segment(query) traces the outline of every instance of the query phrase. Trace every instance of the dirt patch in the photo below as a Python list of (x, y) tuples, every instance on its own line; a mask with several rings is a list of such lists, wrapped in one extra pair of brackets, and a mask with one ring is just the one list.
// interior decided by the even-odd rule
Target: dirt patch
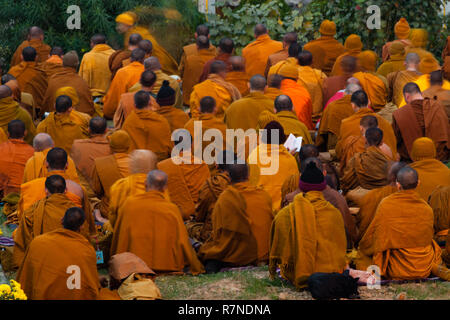
[(193, 294), (186, 297), (187, 300), (205, 300), (203, 299), (212, 300), (223, 300), (232, 298), (239, 295), (244, 289), (244, 287), (241, 282), (233, 279), (221, 279), (221, 280), (211, 283), (199, 286), (200, 287), (193, 288)]

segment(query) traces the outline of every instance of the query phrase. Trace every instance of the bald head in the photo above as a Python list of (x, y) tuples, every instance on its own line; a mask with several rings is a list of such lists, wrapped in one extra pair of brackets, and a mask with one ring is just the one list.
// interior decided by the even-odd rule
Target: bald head
[(242, 164), (236, 163), (232, 163), (234, 164), (227, 164), (226, 170), (230, 176), (232, 185), (233, 184), (241, 182), (244, 182), (248, 180), (249, 173), (249, 169), (247, 164), (246, 163)]
[(281, 83), (283, 79), (283, 78), (281, 75), (277, 74), (273, 74), (268, 77), (268, 87), (273, 88), (281, 89)]
[(200, 112), (203, 113), (214, 113), (216, 106), (216, 102), (214, 98), (210, 96), (204, 96), (200, 101)]
[(167, 181), (168, 177), (166, 173), (162, 171), (158, 170), (152, 170), (147, 174), (146, 185), (146, 189), (147, 191), (154, 190), (158, 191), (163, 192), (167, 184)]
[(417, 187), (418, 183), (418, 175), (417, 171), (412, 168), (408, 166), (404, 166), (397, 174), (397, 182), (401, 187), (403, 190), (407, 190), (414, 189)]
[(292, 101), (289, 96), (285, 95), (279, 95), (275, 100), (275, 104), (274, 102), (275, 108), (277, 113), (283, 111), (292, 111), (293, 107), (293, 105)]
[(255, 37), (256, 38), (260, 36), (268, 33), (268, 31), (265, 25), (261, 24), (257, 24), (254, 29), (254, 33)]
[(288, 53), (289, 57), (297, 58), (300, 53), (301, 51), (302, 53), (302, 45), (298, 43), (294, 43), (289, 46)]
[(203, 24), (197, 26), (196, 31), (197, 38), (199, 36), (204, 36), (208, 37), (209, 35), (209, 27), (207, 25)]
[(67, 210), (63, 218), (62, 223), (64, 229), (67, 229), (72, 231), (79, 232), (81, 227), (83, 224), (85, 220), (85, 214), (83, 210), (81, 208), (77, 207), (72, 207)]
[(131, 34), (129, 38), (129, 43), (128, 45), (132, 47), (137, 47), (140, 41), (143, 39), (141, 35), (137, 33), (133, 33), (135, 34)]
[(412, 69), (417, 70), (418, 67), (420, 63), (420, 58), (418, 54), (416, 53), (408, 53), (406, 56), (405, 60), (405, 64), (407, 69), (409, 68)]
[(359, 90), (355, 92), (354, 92), (351, 97), (351, 102), (353, 106), (359, 109), (360, 108), (364, 108), (368, 107), (369, 102), (367, 94), (363, 90)]
[(133, 50), (130, 57), (130, 61), (132, 62), (136, 61), (137, 62), (143, 63), (145, 58), (145, 51), (139, 48), (137, 48)]
[(367, 129), (372, 128), (377, 128), (378, 126), (378, 121), (376, 117), (371, 115), (367, 115), (367, 116), (362, 117), (360, 121), (360, 126), (367, 130)]
[(151, 171), (156, 169), (156, 165), (158, 161), (158, 158), (155, 153), (149, 150), (138, 149), (130, 152), (130, 170), (131, 174), (136, 174), (138, 173), (147, 174)]
[(218, 60), (213, 62), (212, 61), (210, 68), (210, 73), (213, 74), (222, 74), (226, 73), (226, 64), (222, 61)]
[(250, 90), (253, 91), (258, 91), (263, 92), (266, 86), (266, 79), (262, 75), (256, 74), (250, 80)]
[(89, 132), (93, 135), (98, 135), (105, 134), (107, 129), (107, 123), (105, 118), (96, 116), (92, 118), (89, 123)]
[(343, 72), (348, 74), (352, 74), (356, 72), (357, 66), (357, 58), (352, 56), (345, 56), (341, 61), (341, 67)]
[(152, 54), (153, 46), (151, 41), (149, 40), (144, 39), (139, 42), (138, 47), (143, 50), (144, 50), (146, 56), (150, 56)]
[(283, 38), (283, 42), (285, 45), (286, 46), (290, 46), (292, 44), (297, 42), (298, 37), (297, 33), (293, 32), (289, 32), (285, 34)]
[(407, 165), (405, 162), (391, 162), (388, 171), (388, 180), (391, 185), (395, 185), (395, 183), (397, 180), (397, 175), (400, 170)]
[(443, 74), (442, 70), (437, 70), (430, 73), (430, 85), (435, 85), (442, 86), (443, 84)]
[(204, 49), (208, 49), (210, 45), (209, 38), (206, 36), (201, 35), (197, 37), (196, 42), (197, 47), (199, 50)]
[(101, 34), (95, 34), (95, 35), (91, 37), (91, 42), (93, 46), (100, 44), (104, 44), (106, 43), (106, 39), (105, 35)]
[(52, 148), (47, 154), (46, 160), (48, 169), (51, 170), (65, 170), (67, 165), (68, 158), (67, 153), (64, 149), (55, 147), (57, 148)]
[(144, 64), (145, 70), (149, 70), (154, 71), (161, 70), (161, 65), (158, 58), (153, 56), (146, 59), (145, 58)]
[(312, 65), (313, 59), (313, 57), (310, 51), (308, 51), (304, 50), (298, 54), (297, 59), (300, 66), (308, 66)]
[(36, 152), (41, 152), (49, 148), (53, 148), (54, 147), (54, 143), (50, 135), (46, 133), (39, 133), (34, 137), (33, 142), (33, 147)]
[(32, 62), (36, 60), (37, 52), (35, 51), (37, 50), (32, 47), (28, 46), (29, 47), (25, 47), (22, 51), (22, 56), (24, 61), (27, 62)]
[(12, 91), (9, 87), (5, 85), (1, 85), (0, 88), (0, 99), (8, 97), (12, 95)]
[(368, 128), (365, 133), (365, 136), (367, 143), (368, 146), (373, 146), (377, 147), (381, 145), (383, 140), (383, 132), (381, 129), (374, 127), (370, 128)]
[(10, 139), (23, 139), (25, 135), (26, 128), (24, 122), (20, 120), (16, 119), (9, 122), (7, 127), (8, 133)]
[(312, 158), (317, 157), (319, 156), (319, 152), (318, 148), (314, 145), (310, 144), (306, 144), (302, 146), (299, 153), (299, 157), (301, 161), (305, 160), (308, 158)]
[(222, 38), (219, 43), (219, 48), (223, 53), (232, 54), (234, 47), (234, 43), (232, 39), (228, 38)]
[(53, 46), (50, 52), (50, 55), (56, 55), (60, 57), (62, 57), (64, 54), (64, 52), (62, 48), (57, 46), (54, 47)]
[(34, 26), (32, 27), (31, 27), (29, 31), (29, 35), (30, 39), (43, 39), (44, 35), (44, 34), (43, 30), (40, 27)]
[(350, 85), (349, 83), (345, 89), (345, 94), (348, 95), (352, 95), (353, 93), (362, 89), (360, 85), (352, 83), (350, 83)]
[(421, 94), (420, 88), (419, 87), (416, 83), (412, 82), (410, 82), (406, 84), (403, 89), (403, 94)]
[(243, 57), (239, 56), (231, 56), (228, 61), (231, 65), (232, 71), (237, 71), (244, 72), (245, 70), (245, 60)]
[(155, 83), (157, 78), (154, 72), (150, 70), (145, 70), (141, 75), (140, 82), (143, 88), (145, 87), (148, 88), (152, 87)]

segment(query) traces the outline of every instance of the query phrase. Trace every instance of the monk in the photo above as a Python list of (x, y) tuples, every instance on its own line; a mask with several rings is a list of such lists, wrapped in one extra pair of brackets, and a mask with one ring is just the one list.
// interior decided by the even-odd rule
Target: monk
[(206, 80), (194, 86), (190, 99), (190, 112), (192, 118), (198, 119), (199, 115), (199, 103), (202, 98), (209, 95), (215, 99), (217, 106), (216, 118), (217, 117), (222, 119), (227, 108), (232, 102), (241, 98), (241, 95), (238, 89), (233, 85), (225, 80), (227, 71), (227, 68), (225, 63), (221, 61), (213, 61), (210, 66), (210, 73)]
[(299, 172), (296, 160), (284, 146), (286, 139), (283, 127), (277, 121), (272, 121), (265, 126), (266, 134), (262, 134), (261, 144), (251, 152), (248, 159), (249, 167), (249, 179), (251, 184), (263, 188), (268, 192), (272, 199), (272, 209), (275, 211), (279, 210), (281, 203), (281, 188), (285, 180), (291, 175)]
[(274, 101), (278, 96), (283, 94), (280, 89), (283, 78), (281, 75), (277, 74), (273, 74), (269, 76), (268, 75), (267, 83), (267, 87), (265, 91), (264, 95)]
[(164, 117), (168, 121), (170, 128), (170, 133), (177, 129), (184, 128), (185, 124), (189, 121), (189, 117), (186, 112), (176, 107), (176, 99), (177, 93), (170, 85), (169, 81), (165, 80), (162, 85), (156, 97), (156, 103), (161, 107), (156, 110), (156, 112)]
[(346, 48), (346, 52), (337, 57), (330, 75), (333, 76), (337, 76), (342, 75), (346, 72), (342, 69), (341, 65), (341, 62), (344, 57), (348, 56), (352, 56), (357, 58), (360, 53), (361, 53), (363, 46), (361, 39), (358, 35), (352, 34), (346, 38), (344, 45), (345, 50)]
[(227, 72), (225, 80), (230, 83), (234, 85), (239, 91), (242, 97), (244, 97), (250, 93), (248, 83), (250, 78), (248, 76), (246, 72), (245, 59), (239, 56), (231, 56), (228, 61), (231, 66), (231, 71)]
[[(96, 263), (96, 253), (90, 242), (80, 233), (81, 227), (88, 216), (79, 208), (74, 207), (67, 210), (62, 221), (62, 227), (37, 237), (31, 242), (16, 277), (29, 300), (97, 300), (100, 286)], [(79, 280), (80, 289), (74, 289), (68, 285), (69, 270), (72, 274), (75, 265), (81, 276)]]
[(273, 74), (278, 74), (280, 73), (280, 69), (287, 64), (290, 64), (294, 66), (298, 67), (298, 61), (297, 59), (298, 55), (302, 50), (301, 44), (295, 43), (290, 46), (289, 45), (288, 54), (288, 58), (280, 61), (269, 69), (268, 74), (269, 76)]
[(450, 91), (443, 88), (444, 82), (443, 75), (443, 71), (439, 70), (430, 73), (430, 88), (424, 91), (423, 92), (423, 96), (432, 100), (438, 101), (442, 105), (443, 105), (449, 119), (450, 119)]
[(406, 55), (405, 46), (400, 42), (393, 42), (389, 47), (389, 58), (380, 65), (377, 70), (377, 73), (385, 77), (387, 77), (389, 73), (405, 70), (405, 63), (404, 63)]
[(188, 231), (189, 236), (195, 243), (193, 244), (194, 248), (198, 247), (210, 238), (212, 231), (212, 213), (219, 197), (225, 189), (229, 186), (231, 181), (230, 176), (227, 170), (228, 163), (227, 158), (235, 161), (237, 158), (235, 154), (227, 150), (224, 150), (217, 155), (216, 162), (209, 178), (202, 187), (199, 192), (199, 199), (195, 213), (191, 220), (186, 223), (186, 227)]
[(146, 192), (128, 198), (119, 210), (118, 217), (114, 230), (111, 248), (111, 255), (123, 252), (131, 252), (141, 257), (148, 266), (157, 273), (183, 273), (187, 266), (191, 274), (196, 275), (204, 272), (204, 268), (198, 259), (190, 243), (186, 229), (183, 223), (182, 215), (177, 206), (164, 198), (164, 191), (167, 187), (168, 177), (166, 173), (158, 170), (153, 170), (148, 173), (146, 181)]
[(33, 156), (35, 150), (23, 140), (26, 133), (25, 124), (20, 120), (13, 120), (8, 125), (8, 141), (0, 144), (0, 194), (5, 196), (12, 192), (18, 193), (23, 179), (25, 165), (29, 158)]
[[(144, 60), (152, 56), (153, 48), (152, 42), (148, 40), (145, 39), (140, 41), (139, 42), (137, 47), (143, 50), (144, 50), (145, 54)], [(131, 63), (131, 59), (129, 58), (126, 59), (122, 61), (122, 66), (124, 67), (130, 64)]]
[(403, 92), (407, 105), (397, 110), (393, 114), (393, 119), (392, 126), (394, 130), (397, 141), (397, 148), (402, 160), (406, 161), (410, 161), (413, 142), (418, 138), (423, 137), (427, 137), (433, 140), (436, 146), (437, 152), (437, 159), (444, 161), (449, 159), (450, 146), (449, 125), (447, 115), (443, 107), (438, 101), (423, 97), (421, 91), (416, 83), (407, 83), (403, 89)]
[(51, 47), (44, 43), (44, 33), (42, 29), (36, 26), (34, 26), (29, 29), (27, 36), (27, 40), (23, 41), (19, 47), (18, 47), (13, 55), (11, 62), (11, 67), (16, 65), (21, 62), (21, 55), (24, 48), (30, 46), (34, 48), (37, 52), (37, 62), (43, 62), (48, 59), (49, 54), (51, 49)]
[(298, 288), (304, 288), (307, 284), (307, 280), (311, 274), (318, 272), (330, 273), (335, 272), (342, 273), (346, 265), (345, 257), (347, 245), (344, 221), (340, 212), (329, 202), (325, 200), (323, 192), (327, 185), (322, 172), (314, 162), (310, 162), (305, 169), (300, 178), (299, 186), (304, 193), (297, 194), (290, 205), (284, 208), (276, 215), (271, 228), (270, 237), (269, 272), (272, 278), (276, 277), (278, 267), (283, 278), (291, 282)]
[(80, 65), (79, 74), (85, 81), (88, 85), (91, 91), (91, 95), (94, 97), (104, 96), (108, 90), (111, 82), (111, 72), (109, 69), (108, 63), (110, 56), (116, 51), (106, 44), (106, 37), (102, 34), (96, 34), (91, 38), (90, 43), (91, 51), (84, 55)]
[(228, 38), (222, 38), (219, 42), (219, 44), (216, 52), (216, 56), (212, 59), (206, 62), (199, 80), (199, 83), (207, 80), (208, 76), (211, 72), (210, 67), (211, 69), (211, 64), (215, 61), (221, 61), (225, 63), (227, 72), (231, 71), (232, 68), (231, 63), (229, 60), (233, 54), (234, 50), (234, 43), (232, 39)]
[(106, 118), (112, 119), (119, 103), (121, 95), (129, 90), (135, 83), (139, 81), (139, 77), (145, 69), (143, 64), (144, 60), (145, 54), (144, 50), (137, 48), (132, 51), (131, 58), (131, 63), (125, 67), (121, 68), (114, 77), (107, 93), (103, 99), (103, 111)]
[[(110, 193), (111, 186), (118, 180), (130, 175), (129, 154), (130, 138), (126, 131), (119, 130), (108, 136), (111, 153), (113, 154), (102, 157), (94, 158), (94, 165), (92, 169), (92, 174), (90, 178), (92, 190), (101, 202), (96, 204), (95, 210), (96, 219), (102, 222), (101, 218), (108, 218)], [(101, 217), (97, 214), (100, 213)]]
[(411, 158), (413, 161), (410, 165), (410, 167), (416, 170), (419, 176), (419, 184), (416, 189), (423, 200), (428, 201), (429, 197), (437, 186), (450, 186), (450, 170), (441, 162), (436, 159), (436, 148), (432, 140), (426, 137), (422, 137), (415, 140), (412, 147)]
[(111, 226), (114, 227), (118, 218), (119, 211), (121, 211), (125, 202), (129, 197), (138, 195), (146, 192), (145, 184), (148, 172), (156, 169), (156, 165), (158, 160), (156, 154), (148, 150), (135, 150), (130, 153), (129, 161), (130, 175), (114, 182), (110, 189), (110, 200), (108, 214), (108, 219)]
[(196, 48), (188, 49), (184, 46), (182, 59), (180, 63), (180, 72), (182, 80), (183, 104), (189, 107), (191, 93), (194, 86), (199, 83), (199, 80), (206, 62), (214, 58), (216, 53), (215, 47), (211, 45), (208, 37), (204, 35), (200, 35), (196, 37)]
[(351, 104), (354, 114), (351, 116), (343, 120), (340, 127), (340, 131), (336, 148), (336, 153), (338, 158), (341, 159), (341, 151), (343, 142), (351, 135), (360, 135), (359, 125), (361, 118), (367, 115), (372, 115), (378, 118), (378, 126), (383, 132), (384, 141), (391, 150), (394, 156), (397, 152), (397, 146), (396, 137), (390, 123), (379, 115), (372, 112), (369, 108), (369, 102), (367, 94), (362, 90), (352, 93)]
[[(38, 201), (25, 211), (21, 218), (20, 222), (14, 237), (14, 252), (13, 250), (14, 263), (18, 266), (22, 265), (24, 255), (30, 244), (33, 239), (42, 234), (50, 232), (61, 227), (61, 222), (67, 209), (77, 206), (67, 196), (66, 182), (64, 178), (59, 175), (51, 175), (45, 179), (45, 187), (46, 197)], [(80, 232), (84, 236), (90, 241), (90, 235), (94, 229), (94, 222), (92, 216), (88, 216), (82, 226)]]
[(394, 44), (398, 44), (402, 45), (405, 49), (412, 45), (411, 41), (408, 39), (411, 31), (410, 27), (406, 19), (402, 17), (394, 26), (394, 31), (396, 39), (394, 41), (388, 42), (383, 46), (382, 51), (382, 61), (385, 62), (391, 60), (392, 62), (393, 54), (391, 49)]
[(274, 111), (274, 102), (263, 94), (266, 87), (266, 79), (261, 75), (257, 74), (250, 79), (249, 83), (250, 93), (246, 96), (232, 103), (226, 110), (224, 120), (228, 129), (242, 129), (245, 131), (251, 128), (255, 129), (259, 115), (262, 111), (266, 110), (273, 113)]
[(164, 116), (161, 115), (150, 109), (150, 96), (148, 92), (144, 91), (138, 91), (134, 97), (136, 109), (128, 116), (123, 125), (122, 129), (128, 133), (130, 137), (130, 151), (137, 149), (145, 149), (150, 150), (156, 153), (160, 161), (169, 158), (170, 156), (173, 145), (171, 139), (171, 132), (169, 123)]
[(309, 131), (305, 124), (299, 121), (295, 114), (293, 110), (293, 105), (292, 100), (287, 95), (281, 95), (276, 98), (274, 103), (276, 114), (278, 121), (282, 126), (286, 135), (288, 136), (292, 134), (296, 137), (302, 137), (302, 144), (312, 144), (312, 139)]
[(305, 44), (303, 49), (312, 53), (313, 55), (313, 63), (312, 67), (321, 70), (328, 76), (329, 76), (331, 72), (337, 58), (346, 51), (343, 45), (337, 40), (333, 37), (336, 35), (336, 25), (333, 21), (327, 20), (323, 20), (319, 29), (320, 37)]
[(343, 172), (343, 176), (341, 180), (341, 186), (344, 194), (359, 187), (366, 190), (370, 190), (387, 185), (387, 175), (388, 161), (393, 161), (380, 149), (383, 139), (383, 131), (378, 128), (370, 128), (365, 131), (366, 147), (365, 151), (361, 153), (357, 153), (351, 158)]
[(128, 44), (126, 49), (117, 50), (111, 54), (108, 60), (108, 65), (111, 72), (111, 81), (115, 76), (117, 72), (120, 68), (124, 67), (123, 62), (131, 57), (131, 52), (135, 49), (137, 49), (139, 44), (143, 39), (141, 35), (137, 33), (133, 33), (129, 35)]
[(27, 143), (31, 144), (32, 140), (36, 133), (36, 129), (31, 117), (29, 113), (24, 109), (14, 100), (13, 93), (11, 89), (8, 85), (0, 85), (0, 127), (5, 134), (7, 131), (7, 127), (9, 122), (13, 120), (21, 120), (25, 125), (27, 133), (24, 139)]
[(349, 83), (344, 91), (344, 96), (336, 101), (332, 102), (324, 109), (322, 118), (321, 119), (315, 144), (323, 151), (334, 150), (336, 147), (340, 133), (341, 123), (343, 120), (349, 117), (354, 113), (351, 102), (352, 94), (362, 89), (359, 85), (354, 83)]
[(291, 45), (297, 43), (298, 37), (297, 33), (293, 32), (289, 32), (284, 35), (282, 42), (283, 48), (283, 49), (270, 55), (268, 58), (264, 75), (267, 78), (269, 74), (268, 74), (271, 67), (277, 64), (278, 62), (283, 61), (289, 58), (289, 53), (288, 51)]
[(280, 69), (279, 73), (283, 78), (280, 89), (284, 95), (289, 96), (293, 103), (294, 107), (294, 111), (299, 121), (305, 124), (309, 130), (313, 130), (314, 126), (312, 122), (312, 102), (311, 97), (307, 89), (298, 83), (297, 84), (298, 74), (298, 67), (290, 64), (286, 64)]
[[(48, 172), (46, 165), (46, 158), (48, 153), (51, 149), (55, 147), (54, 143), (50, 135), (46, 133), (38, 133), (33, 140), (34, 155), (30, 157), (25, 166), (22, 184), (35, 179), (47, 176)], [(69, 179), (79, 183), (79, 178), (76, 169), (75, 164), (72, 158), (68, 157), (67, 162), (68, 165), (66, 171), (66, 175)]]
[(88, 129), (90, 118), (87, 114), (73, 110), (71, 98), (66, 95), (61, 95), (56, 98), (55, 107), (56, 112), (52, 112), (41, 122), (40, 122), (37, 128), (37, 133), (48, 133), (52, 138), (56, 147), (61, 147), (69, 154), (74, 140), (88, 138)]
[(450, 186), (440, 186), (436, 187), (432, 193), (431, 193), (427, 202), (432, 207), (434, 215), (434, 240), (440, 245), (446, 242), (448, 237), (449, 231), (449, 227), (450, 218), (449, 214), (450, 194)]
[(410, 35), (411, 45), (407, 48), (406, 52), (409, 53), (414, 53), (418, 54), (421, 60), (426, 55), (431, 54), (430, 52), (426, 50), (426, 49), (428, 45), (428, 32), (424, 29), (412, 29)]
[(63, 60), (62, 59), (64, 55), (64, 51), (61, 47), (55, 46), (56, 47), (52, 47), (49, 56), (47, 60), (43, 62), (39, 65), (42, 70), (44, 71), (47, 76), (49, 79), (52, 75), (60, 70), (63, 64)]
[(432, 273), (437, 276), (437, 267), (442, 263), (441, 250), (433, 239), (433, 212), (430, 206), (420, 198), (415, 189), (419, 182), (417, 171), (407, 166), (399, 171), (397, 175), (397, 187), (399, 191), (388, 196), (382, 200), (377, 209), (373, 220), (359, 244), (359, 258), (356, 265), (358, 270), (365, 270), (370, 265), (374, 264), (380, 267), (381, 276), (386, 279), (403, 280), (408, 280), (426, 278)]
[(264, 75), (264, 74), (268, 58), (270, 55), (283, 49), (283, 44), (278, 41), (272, 40), (269, 35), (266, 26), (262, 24), (257, 24), (254, 29), (254, 33), (255, 41), (247, 45), (242, 51), (242, 55), (246, 60), (246, 72), (250, 78), (256, 74)]
[(329, 77), (323, 81), (323, 102), (325, 107), (328, 104), (331, 98), (339, 91), (345, 89), (348, 83), (347, 82), (353, 75), (354, 73), (358, 71), (357, 58), (352, 56), (346, 56), (341, 59), (341, 68), (343, 73), (342, 75), (334, 76)]
[(267, 263), (269, 256), (269, 238), (270, 228), (273, 219), (271, 198), (268, 193), (261, 188), (252, 185), (249, 181), (249, 169), (247, 164), (235, 164), (227, 164), (227, 170), (230, 177), (231, 183), (220, 195), (214, 207), (212, 215), (212, 231), (211, 236), (200, 248), (198, 253), (200, 260), (204, 262), (207, 273), (216, 273), (223, 267), (236, 266), (244, 266), (259, 263)]
[(89, 139), (80, 139), (74, 140), (70, 154), (76, 166), (77, 173), (83, 186), (88, 192), (91, 197), (92, 193), (91, 185), (91, 179), (95, 165), (95, 158), (105, 157), (112, 154), (109, 141), (106, 137), (107, 131), (107, 124), (105, 119), (100, 117), (94, 117), (89, 122)]
[(35, 118), (36, 114), (36, 104), (33, 95), (27, 92), (20, 90), (19, 85), (15, 77), (10, 74), (4, 74), (1, 78), (1, 85), (7, 85), (12, 91), (12, 95), (14, 100), (19, 103), (19, 106), (26, 110), (31, 114), (33, 119)]
[(183, 220), (189, 220), (195, 213), (195, 208), (199, 199), (199, 192), (206, 180), (210, 178), (210, 172), (207, 164), (200, 159), (196, 158), (192, 150), (192, 141), (188, 130), (182, 129), (185, 132), (174, 141), (177, 154), (168, 159), (161, 161), (157, 164), (157, 168), (165, 172), (168, 176), (168, 191), (171, 201), (179, 207)]

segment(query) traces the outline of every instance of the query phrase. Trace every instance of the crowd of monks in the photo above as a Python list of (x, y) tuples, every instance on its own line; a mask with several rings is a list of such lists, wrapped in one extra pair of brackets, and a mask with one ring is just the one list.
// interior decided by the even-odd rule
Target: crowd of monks
[[(411, 280), (437, 276), (449, 281), (450, 245), (449, 233), (450, 145), (450, 36), (442, 53), (443, 67), (427, 48), (427, 32), (422, 29), (412, 29), (403, 17), (394, 27), (396, 39), (383, 45), (381, 56), (365, 47), (358, 34), (349, 35), (342, 45), (336, 38), (336, 23), (325, 19), (319, 29), (320, 37), (303, 45), (297, 42), (297, 34), (289, 31), (280, 42), (271, 38), (265, 25), (257, 24), (254, 29), (255, 40), (243, 48), (241, 56), (236, 55), (233, 39), (222, 38), (216, 47), (210, 43), (208, 26), (197, 26), (194, 43), (184, 46), (179, 65), (130, 11), (117, 16), (117, 30), (125, 35), (124, 49), (112, 50), (101, 33), (91, 37), (91, 50), (83, 55), (80, 64), (78, 53), (46, 45), (43, 30), (34, 26), (12, 57), (10, 70), (0, 78), (0, 193), (14, 242), (12, 257), (18, 280), (29, 299), (124, 299), (129, 297), (160, 297), (151, 280), (155, 275), (212, 273), (234, 267), (268, 265), (271, 278), (282, 277), (298, 288), (304, 288), (311, 273), (351, 272), (363, 284), (371, 275), (366, 268), (377, 265), (384, 280)], [(207, 149), (209, 143), (195, 133), (195, 124), (222, 132), (221, 150), (216, 150), (214, 164), (198, 158), (195, 148)], [(236, 141), (226, 141), (226, 130), (263, 130), (254, 149), (248, 136)], [(175, 155), (173, 150), (187, 141), (171, 136), (176, 129), (191, 133), (190, 147)], [(263, 159), (277, 153), (277, 172), (262, 174), (269, 165)], [(302, 138), (301, 150), (284, 147), (289, 135)], [(97, 275), (97, 266), (109, 263), (109, 285)], [(80, 284), (68, 285), (73, 264), (81, 273)]]

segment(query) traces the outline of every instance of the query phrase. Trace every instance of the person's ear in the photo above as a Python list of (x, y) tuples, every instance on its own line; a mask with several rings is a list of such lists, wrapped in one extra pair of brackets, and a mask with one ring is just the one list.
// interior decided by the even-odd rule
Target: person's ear
[(68, 168), (68, 162), (67, 162), (64, 168), (64, 170), (65, 172)]
[(47, 169), (50, 167), (48, 161), (45, 161), (45, 165)]
[(364, 131), (365, 131), (363, 126), (360, 125), (359, 128), (360, 126), (360, 132), (363, 137), (365, 133)]
[(20, 58), (21, 56), (21, 61), (24, 61), (24, 58), (22, 53), (21, 55)]
[(50, 196), (51, 194), (47, 188), (45, 188), (45, 191), (46, 197)]
[(402, 188), (399, 182), (396, 181), (396, 186), (398, 190), (402, 190)]

